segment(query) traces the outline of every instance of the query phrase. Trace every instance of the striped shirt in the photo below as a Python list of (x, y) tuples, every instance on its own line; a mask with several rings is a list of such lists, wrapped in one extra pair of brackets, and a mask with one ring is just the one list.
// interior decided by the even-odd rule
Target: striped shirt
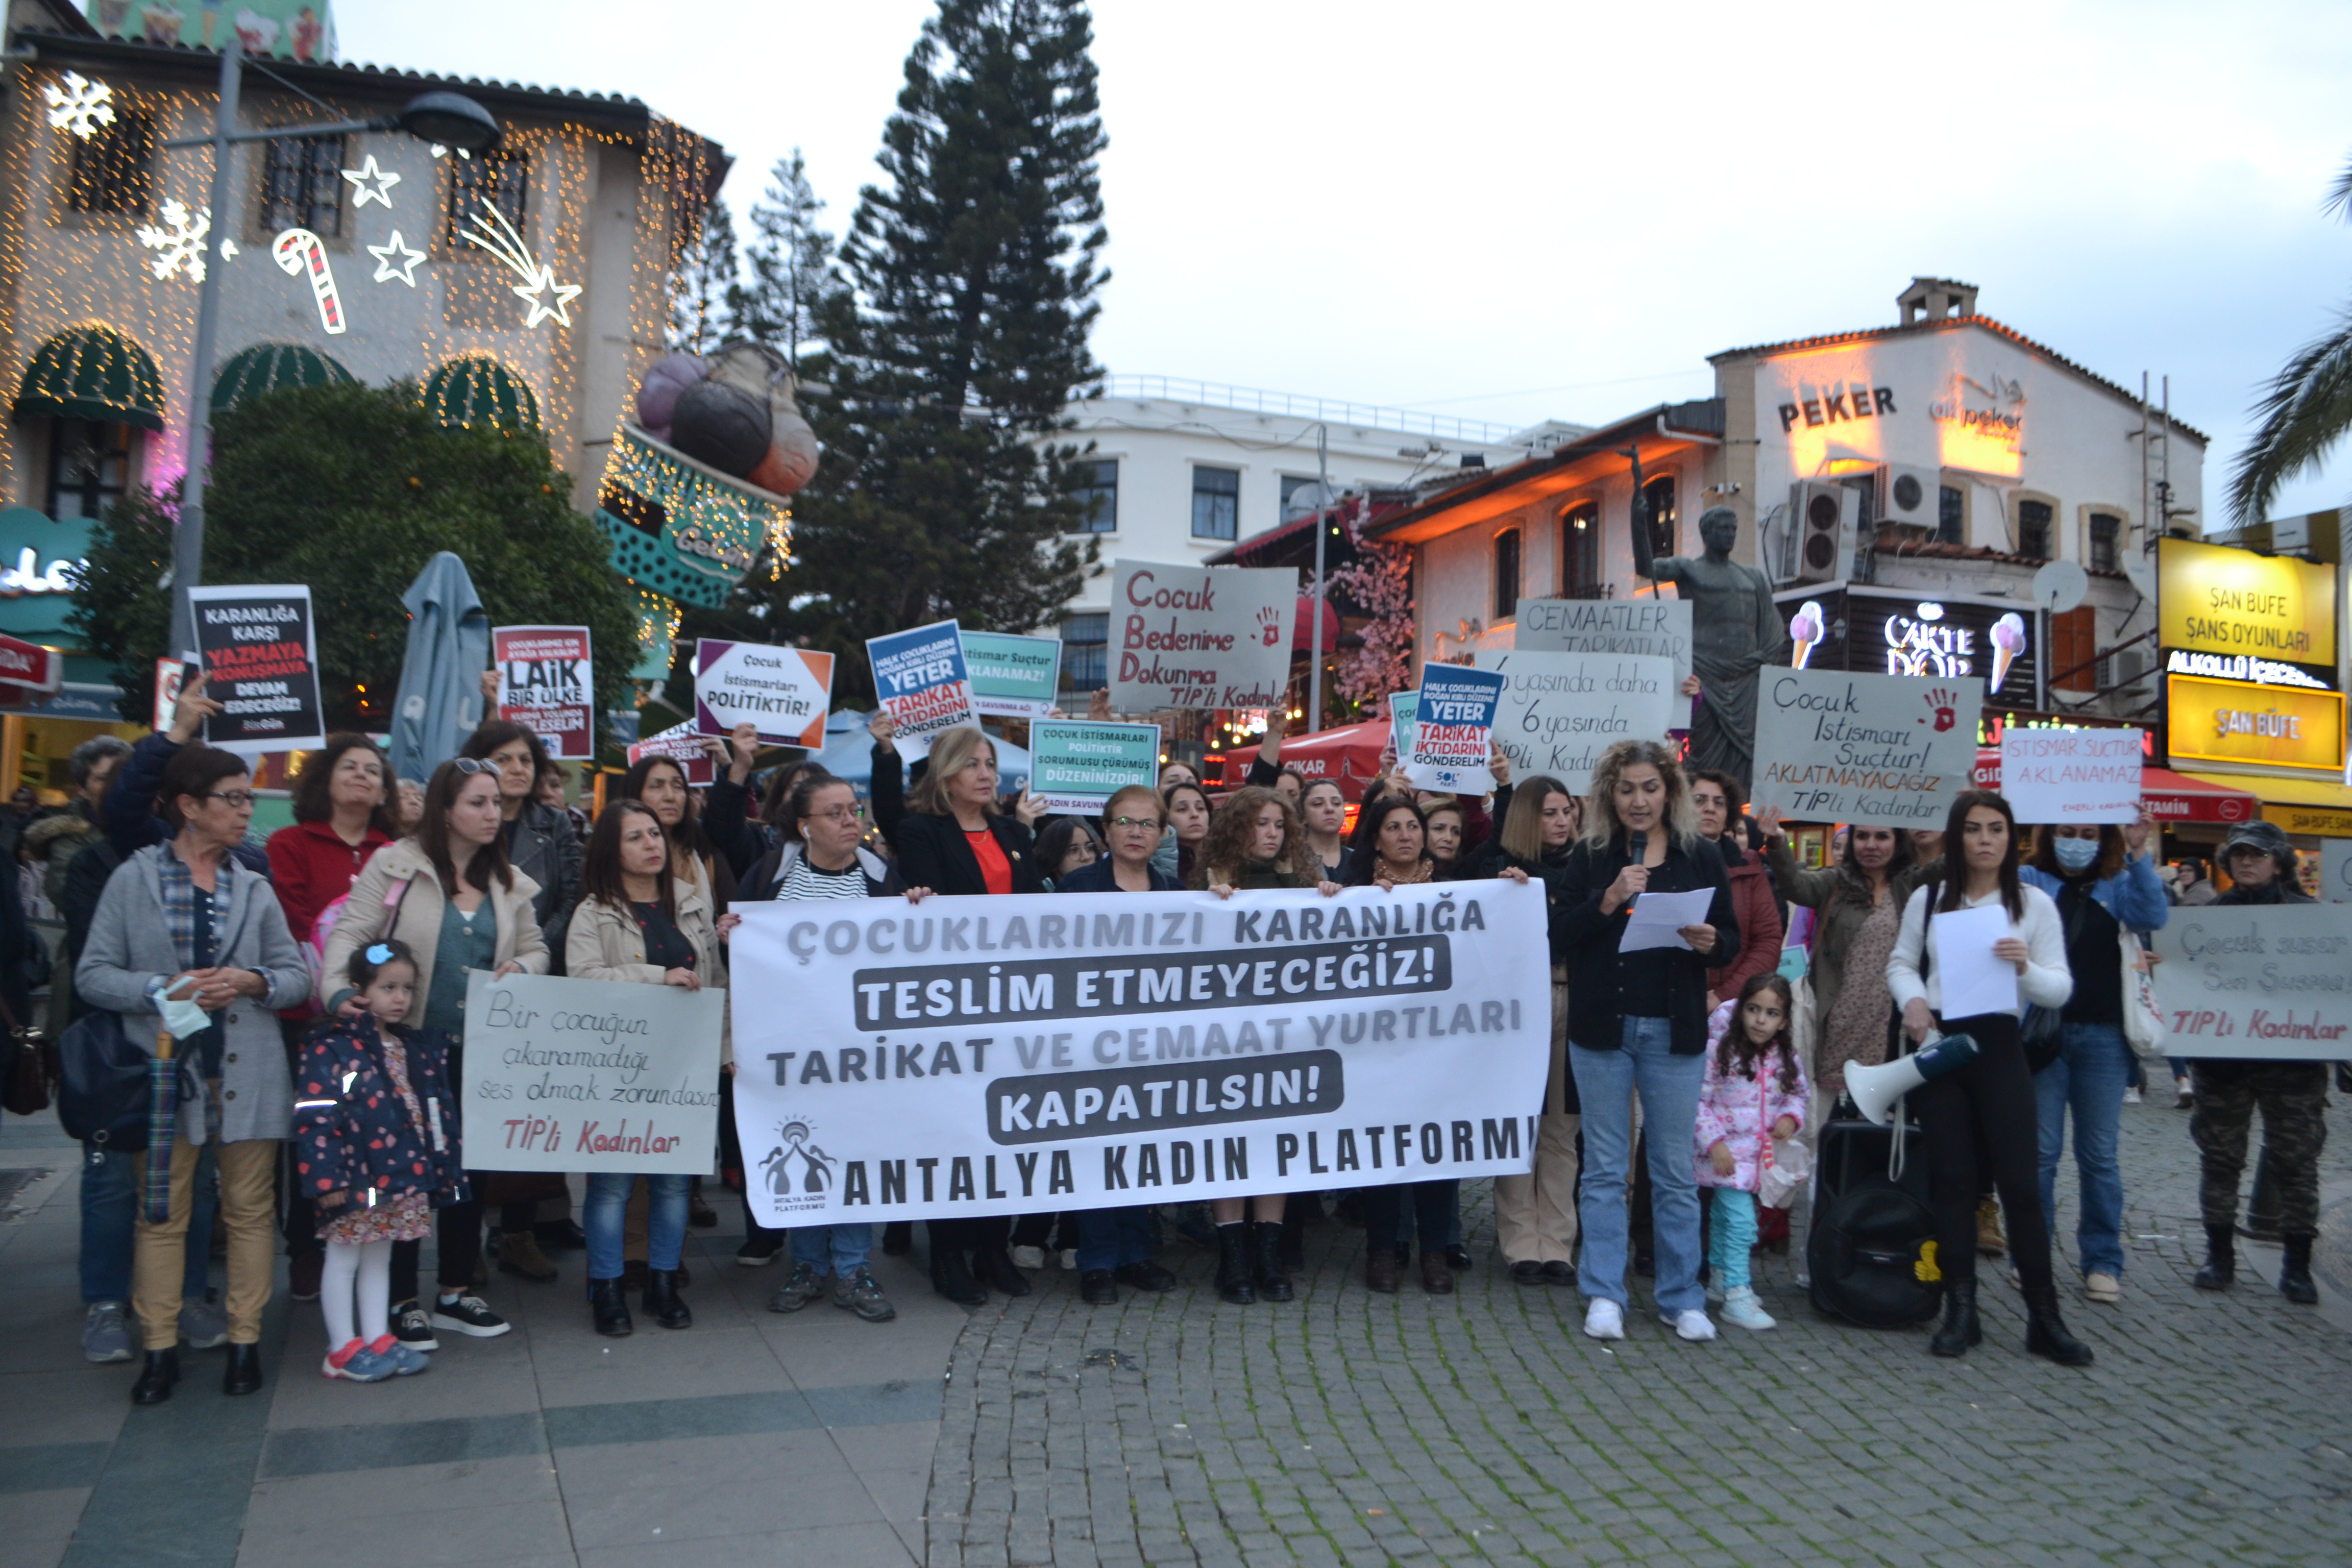
[(804, 853), (795, 858), (775, 894), (778, 901), (818, 900), (862, 899), (868, 895), (864, 871), (854, 857), (848, 868), (837, 872), (816, 868)]

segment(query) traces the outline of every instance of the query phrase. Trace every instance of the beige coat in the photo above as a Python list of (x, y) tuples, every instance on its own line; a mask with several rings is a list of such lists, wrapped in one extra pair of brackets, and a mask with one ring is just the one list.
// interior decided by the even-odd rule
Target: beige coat
[[(446, 900), (430, 859), (412, 838), (403, 838), (377, 851), (353, 884), (347, 906), (326, 946), (323, 969), (331, 1009), (351, 989), (346, 968), (353, 952), (388, 936), (404, 942), (416, 956), (418, 972), (414, 1000), (404, 1023), (420, 1025), (430, 991)], [(532, 903), (539, 887), (528, 877), (517, 871), (509, 889), (493, 879), (486, 900), (497, 917), (495, 957), (500, 966), (510, 960), (527, 973), (544, 974), (550, 970), (550, 957)]]
[[(566, 946), (567, 973), (574, 979), (662, 984), (667, 972), (646, 962), (643, 931), (634, 913), (593, 898), (584, 898), (574, 910)], [(728, 979), (710, 903), (698, 883), (675, 883), (676, 921), (697, 954), (696, 971), (707, 986), (724, 990)], [(730, 1029), (721, 1025), (721, 1066), (732, 1063)]]

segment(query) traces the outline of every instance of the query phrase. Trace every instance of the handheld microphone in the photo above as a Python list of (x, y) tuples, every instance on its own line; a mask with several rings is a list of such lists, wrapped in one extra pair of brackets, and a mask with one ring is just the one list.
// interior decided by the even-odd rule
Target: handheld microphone
[(1636, 866), (1643, 864), (1646, 852), (1647, 836), (1645, 831), (1634, 830), (1630, 834), (1629, 842), (1631, 863)]

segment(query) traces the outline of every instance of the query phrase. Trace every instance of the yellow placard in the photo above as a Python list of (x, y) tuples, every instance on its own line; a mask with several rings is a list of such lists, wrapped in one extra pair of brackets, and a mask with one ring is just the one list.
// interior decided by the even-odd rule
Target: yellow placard
[(2175, 759), (2211, 760), (2330, 770), (2343, 767), (2345, 697), (2338, 692), (2263, 686), (2175, 675), (2168, 677), (2169, 754)]
[(2163, 647), (2244, 655), (2306, 665), (2332, 665), (2336, 659), (2334, 567), (2286, 558), (2262, 556), (2247, 551), (2168, 538), (2158, 542), (2159, 605)]

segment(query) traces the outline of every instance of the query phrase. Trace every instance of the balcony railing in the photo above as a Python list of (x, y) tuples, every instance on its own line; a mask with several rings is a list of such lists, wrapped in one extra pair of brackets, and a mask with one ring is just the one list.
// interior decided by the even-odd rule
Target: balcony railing
[(1493, 447), (1507, 447), (1519, 427), (1481, 421), (1165, 376), (1123, 374), (1106, 377), (1103, 396), (1163, 400), (1369, 428)]

